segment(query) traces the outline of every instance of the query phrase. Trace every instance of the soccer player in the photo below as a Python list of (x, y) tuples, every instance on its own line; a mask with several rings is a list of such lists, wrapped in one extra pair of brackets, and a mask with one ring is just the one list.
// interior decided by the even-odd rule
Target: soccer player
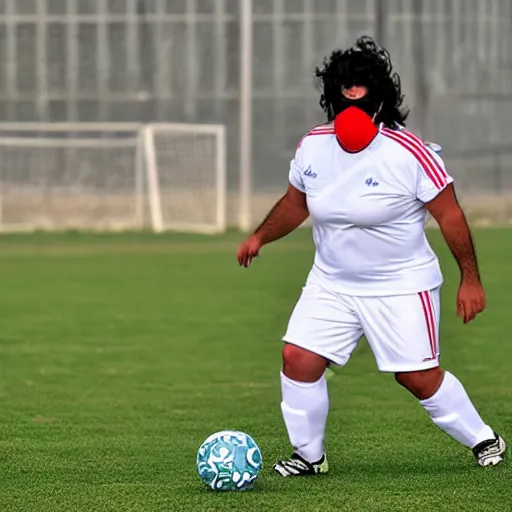
[(315, 72), (324, 86), (320, 102), (329, 123), (315, 128), (301, 140), (291, 163), (288, 189), (254, 233), (239, 247), (237, 256), (240, 266), (248, 267), (264, 245), (287, 235), (311, 216), (316, 250), (314, 263), (291, 317), (283, 341), (283, 368), (281, 374), (282, 414), (294, 452), (289, 459), (279, 461), (273, 468), (282, 476), (308, 475), (327, 472), (328, 466), (324, 448), (324, 437), (329, 406), (325, 372), (330, 364), (345, 365), (362, 335), (366, 335), (380, 371), (394, 373), (397, 381), (415, 396), (436, 425), (454, 439), (471, 449), (479, 466), (492, 466), (502, 462), (506, 449), (505, 441), (480, 417), (459, 379), (439, 366), (440, 290), (442, 279), (439, 263), (426, 238), (424, 228), (428, 212), (436, 220), (460, 268), (461, 279), (457, 297), (457, 313), (466, 324), (485, 308), (486, 298), (480, 279), (470, 230), (455, 194), (453, 184), (440, 157), (425, 145), (420, 138), (404, 129), (407, 113), (403, 108), (399, 75), (393, 73), (389, 53), (368, 37), (361, 37), (351, 49), (334, 51)]

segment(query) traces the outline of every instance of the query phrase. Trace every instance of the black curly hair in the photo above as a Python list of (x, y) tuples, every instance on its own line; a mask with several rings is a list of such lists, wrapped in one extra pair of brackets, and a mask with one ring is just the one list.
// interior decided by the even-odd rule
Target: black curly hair
[(382, 104), (382, 107), (376, 118), (377, 123), (381, 123), (390, 128), (395, 129), (400, 125), (405, 126), (405, 121), (409, 113), (408, 109), (402, 107), (403, 99), (400, 77), (393, 69), (389, 53), (386, 49), (379, 47), (371, 37), (363, 36), (358, 39), (353, 47), (345, 50), (334, 50), (329, 58), (324, 59), (323, 66), (315, 68), (315, 76), (322, 81), (322, 93), (320, 101), (320, 105), (326, 114), (328, 121), (333, 121), (337, 114), (343, 110), (343, 104), (342, 89), (354, 86), (364, 86), (368, 88), (368, 98), (375, 107), (375, 113)]

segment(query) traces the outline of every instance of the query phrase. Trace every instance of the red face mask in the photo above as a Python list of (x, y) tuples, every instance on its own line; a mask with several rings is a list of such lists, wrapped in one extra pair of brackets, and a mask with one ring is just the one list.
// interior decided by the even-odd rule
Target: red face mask
[(334, 122), (334, 127), (336, 136), (339, 143), (344, 150), (351, 153), (359, 152), (365, 149), (373, 140), (378, 132), (378, 128), (374, 123), (372, 119), (369, 115), (359, 108), (354, 106), (350, 106), (337, 115)]

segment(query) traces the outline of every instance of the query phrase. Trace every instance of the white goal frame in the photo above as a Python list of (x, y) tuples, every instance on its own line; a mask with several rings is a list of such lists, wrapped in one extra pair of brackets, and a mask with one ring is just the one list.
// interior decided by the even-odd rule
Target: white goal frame
[[(226, 231), (227, 221), (226, 217), (227, 203), (226, 140), (225, 125), (207, 124), (165, 123), (151, 123), (144, 126), (141, 131), (147, 177), (149, 200), (153, 228), (155, 232), (160, 232), (165, 230), (190, 231), (207, 234), (214, 234)], [(168, 223), (164, 222), (162, 211), (160, 184), (155, 137), (156, 133), (165, 134), (210, 134), (216, 137), (216, 157), (215, 171), (216, 211), (214, 223), (203, 224), (182, 222), (178, 221)]]
[[(135, 159), (133, 166), (135, 176), (134, 205), (134, 218), (128, 221), (127, 228), (140, 229), (144, 224), (144, 205), (147, 200), (151, 229), (158, 233), (168, 230), (172, 230), (210, 234), (225, 232), (227, 225), (226, 211), (227, 207), (226, 133), (225, 125), (174, 123), (112, 123), (104, 122), (82, 123), (62, 123), (18, 122), (16, 123), (0, 123), (0, 148), (5, 147), (46, 148), (108, 148), (132, 147), (135, 151)], [(156, 135), (191, 134), (212, 135), (215, 139), (215, 164), (211, 171), (214, 175), (214, 187), (215, 214), (211, 221), (200, 223), (179, 219), (165, 220), (163, 212), (157, 149), (155, 142)], [(39, 227), (35, 224), (9, 224), (4, 222), (2, 185), (0, 181), (0, 231), (29, 231)], [(96, 138), (58, 138), (55, 134), (77, 133), (90, 134), (95, 132), (124, 134), (124, 138), (115, 140)], [(4, 133), (44, 133), (45, 137), (6, 135)]]

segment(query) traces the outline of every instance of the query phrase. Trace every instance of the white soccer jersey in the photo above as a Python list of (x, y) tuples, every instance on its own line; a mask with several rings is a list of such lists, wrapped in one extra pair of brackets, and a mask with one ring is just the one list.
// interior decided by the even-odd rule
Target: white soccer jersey
[(453, 180), (446, 172), (444, 164), (440, 157), (428, 149), (418, 137), (404, 130), (398, 131), (382, 128), (369, 146), (359, 153), (347, 153), (339, 146), (332, 125), (324, 125), (316, 128), (303, 138), (291, 163), (289, 179), (293, 186), (306, 194), (308, 207), (313, 225), (313, 235), (316, 251), (313, 267), (308, 278), (308, 283), (316, 284), (336, 292), (357, 296), (386, 296), (416, 293), (437, 288), (443, 282), (438, 260), (428, 243), (424, 231), (427, 214), (424, 204), (432, 200)]

